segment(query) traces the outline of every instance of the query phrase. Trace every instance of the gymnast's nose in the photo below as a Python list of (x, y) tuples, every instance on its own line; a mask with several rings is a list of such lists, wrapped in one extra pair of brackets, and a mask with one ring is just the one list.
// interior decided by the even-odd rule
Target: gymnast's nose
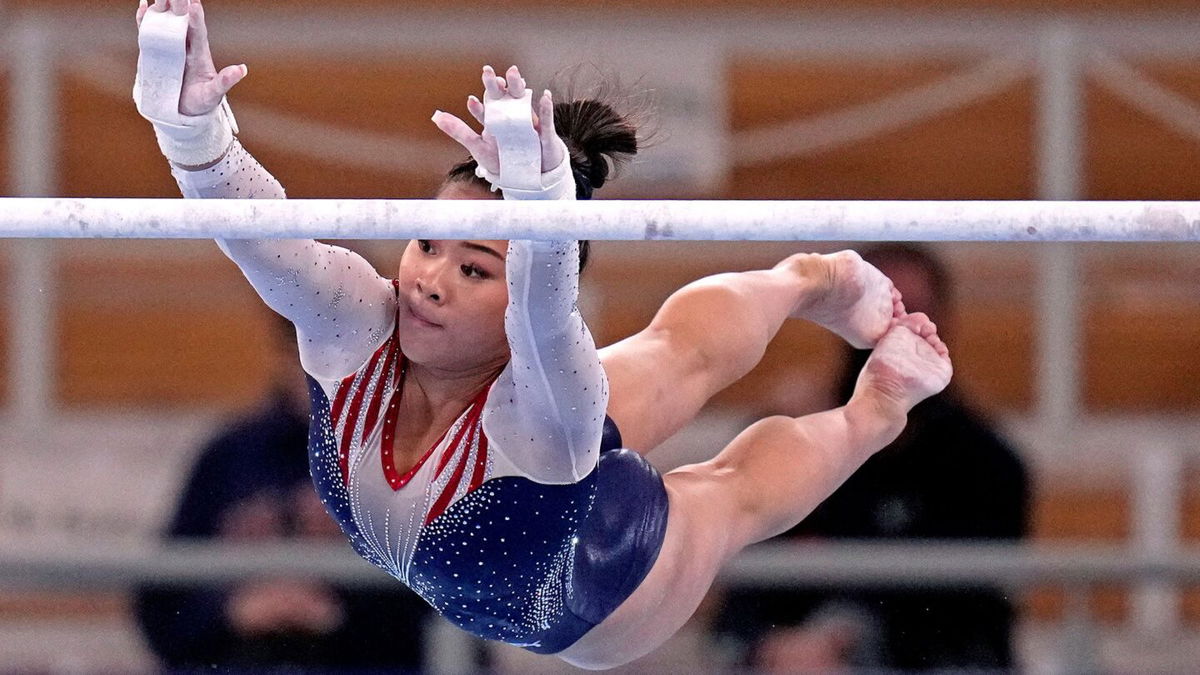
[(442, 294), (437, 291), (435, 287), (419, 279), (417, 279), (417, 291), (424, 297), (435, 303), (440, 303), (442, 299)]
[(416, 287), (419, 294), (430, 301), (436, 304), (440, 304), (444, 302), (445, 296), (441, 271), (441, 266), (425, 269), (425, 272), (416, 278)]

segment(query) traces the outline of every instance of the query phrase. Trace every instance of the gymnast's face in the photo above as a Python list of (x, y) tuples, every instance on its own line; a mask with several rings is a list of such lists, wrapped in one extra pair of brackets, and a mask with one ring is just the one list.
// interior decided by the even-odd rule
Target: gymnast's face
[[(506, 240), (411, 240), (405, 250), (399, 268), (400, 332), (401, 349), (414, 363), (447, 370), (464, 370), (506, 361), (509, 353), (504, 324), (504, 315), (508, 299), (505, 272)], [(452, 183), (441, 190), (438, 199), (491, 199), (491, 193), (468, 184)]]

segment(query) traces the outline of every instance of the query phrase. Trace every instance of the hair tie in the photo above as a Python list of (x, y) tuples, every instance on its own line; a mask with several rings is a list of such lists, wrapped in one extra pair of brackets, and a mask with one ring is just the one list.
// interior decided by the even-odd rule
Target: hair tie
[(572, 165), (572, 172), (576, 187), (576, 200), (588, 200), (592, 199), (593, 189), (591, 182), (585, 173)]

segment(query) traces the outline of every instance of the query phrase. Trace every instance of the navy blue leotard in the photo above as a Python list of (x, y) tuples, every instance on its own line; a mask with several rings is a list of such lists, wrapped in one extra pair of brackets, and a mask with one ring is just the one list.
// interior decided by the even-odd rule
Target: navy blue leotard
[[(512, 359), (495, 380), (471, 400), (443, 436), (411, 467), (394, 465), (392, 451), (407, 362), (402, 349), (406, 332), (421, 328), (400, 320), (406, 299), (364, 259), (345, 249), (308, 240), (218, 241), (269, 306), (296, 323), (302, 364), (308, 374), (313, 408), (309, 447), (313, 479), (326, 506), (360, 555), (408, 585), (451, 621), (477, 635), (545, 653), (560, 652), (609, 615), (639, 586), (657, 558), (667, 523), (667, 498), (660, 475), (637, 454), (620, 448), (619, 432), (606, 415), (608, 386), (591, 337), (576, 308), (578, 248), (575, 242), (510, 242), (506, 265), (509, 295), (505, 323)], [(280, 186), (236, 141), (223, 160), (207, 171), (173, 171), (186, 197), (284, 197)]]

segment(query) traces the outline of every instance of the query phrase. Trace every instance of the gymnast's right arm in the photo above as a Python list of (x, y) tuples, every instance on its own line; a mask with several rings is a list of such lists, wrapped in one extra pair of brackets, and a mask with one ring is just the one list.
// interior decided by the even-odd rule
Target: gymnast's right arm
[[(247, 74), (244, 64), (216, 70), (211, 56), (203, 10), (198, 0), (156, 0), (152, 7), (142, 0), (137, 13), (140, 53), (134, 95), (140, 113), (153, 123), (158, 141), (185, 198), (285, 198), (283, 187), (234, 138), (237, 129), (224, 95)], [(306, 371), (319, 378), (337, 379), (354, 372), (386, 338), (394, 322), (395, 298), (391, 283), (379, 275), (367, 261), (349, 250), (308, 240), (265, 239), (261, 240), (217, 240), (218, 245), (239, 267), (268, 306), (297, 324), (301, 361)]]

